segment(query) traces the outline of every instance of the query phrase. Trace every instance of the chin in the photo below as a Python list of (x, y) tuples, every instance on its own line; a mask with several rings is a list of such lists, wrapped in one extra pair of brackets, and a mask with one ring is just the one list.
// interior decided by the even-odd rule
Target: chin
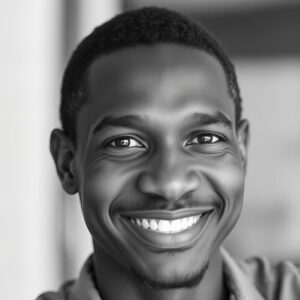
[(150, 290), (156, 290), (156, 291), (176, 289), (183, 288), (194, 288), (200, 284), (205, 275), (209, 265), (208, 260), (198, 271), (191, 274), (185, 274), (173, 276), (172, 275), (167, 278), (163, 276), (159, 277), (159, 276), (152, 277), (147, 274), (142, 274), (133, 269), (131, 271), (135, 279), (142, 284), (143, 288)]

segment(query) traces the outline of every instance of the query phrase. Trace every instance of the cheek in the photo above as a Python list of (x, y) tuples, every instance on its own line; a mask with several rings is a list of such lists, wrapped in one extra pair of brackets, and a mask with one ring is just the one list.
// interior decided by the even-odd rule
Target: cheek
[(231, 155), (218, 161), (216, 160), (212, 163), (206, 171), (206, 176), (209, 183), (213, 190), (220, 196), (223, 208), (223, 217), (227, 218), (227, 221), (231, 221), (234, 223), (236, 222), (239, 216), (241, 209), (243, 200), (245, 173), (244, 169), (240, 161), (236, 159), (234, 155)]
[(214, 171), (209, 175), (211, 175), (210, 179), (211, 183), (215, 185), (213, 188), (219, 194), (222, 207), (219, 213), (218, 230), (214, 244), (213, 248), (221, 244), (231, 231), (238, 220), (241, 212), (243, 202), (244, 182), (245, 175), (243, 167), (233, 159), (229, 163), (221, 164), (217, 167), (215, 165)]
[(224, 230), (228, 233), (233, 227), (236, 223), (240, 215), (242, 207), (243, 202), (244, 186), (245, 174), (244, 169), (241, 164), (233, 159), (230, 164), (224, 166), (218, 170), (218, 184), (220, 191), (220, 193), (223, 197), (223, 206), (224, 208), (222, 213)]
[(97, 206), (99, 208), (103, 207), (104, 208), (108, 206), (118, 194), (120, 190), (121, 186), (121, 179), (117, 172), (108, 167), (104, 165), (91, 172), (87, 171), (86, 176), (83, 180), (83, 184), (81, 187), (81, 192), (82, 204), (91, 206), (94, 210)]
[(243, 194), (244, 187), (245, 171), (240, 158), (239, 160), (239, 154), (234, 152), (229, 152), (224, 156), (219, 158), (212, 161), (209, 167), (209, 174), (213, 177), (212, 182), (215, 182), (217, 186), (215, 188), (221, 189), (221, 194), (227, 197), (229, 201), (235, 201), (239, 199)]
[(81, 181), (80, 192), (80, 196), (82, 211), (85, 220), (89, 229), (92, 225), (94, 227), (98, 224), (108, 224), (111, 222), (109, 213), (111, 204), (116, 198), (119, 193), (120, 187), (118, 176), (106, 167), (101, 165), (101, 168), (97, 168), (97, 170), (85, 170), (84, 174), (85, 174)]
[(233, 203), (240, 201), (243, 195), (244, 187), (244, 182), (245, 176), (243, 168), (237, 165), (233, 164), (232, 165), (224, 166), (223, 168), (219, 168), (218, 173), (218, 181), (221, 188), (223, 190), (225, 195), (227, 195), (229, 201)]

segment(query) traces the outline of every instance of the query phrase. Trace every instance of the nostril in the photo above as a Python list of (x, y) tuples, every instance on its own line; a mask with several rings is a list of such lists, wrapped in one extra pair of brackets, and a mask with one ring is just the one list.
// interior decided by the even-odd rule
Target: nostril
[(187, 199), (192, 199), (193, 195), (193, 194), (196, 190), (195, 188), (194, 190), (190, 190), (186, 192), (186, 193), (182, 195), (182, 198)]
[(153, 173), (147, 172), (142, 173), (137, 179), (138, 188), (141, 192), (150, 196), (154, 199), (162, 199), (170, 201), (175, 201), (180, 199), (183, 197), (190, 197), (193, 192), (199, 188), (200, 183), (200, 179), (196, 173), (192, 173), (184, 168), (178, 169), (168, 172)]
[(151, 199), (158, 201), (160, 200), (165, 201), (166, 199), (162, 197), (163, 196), (159, 193), (147, 192), (143, 192), (146, 194), (151, 197)]

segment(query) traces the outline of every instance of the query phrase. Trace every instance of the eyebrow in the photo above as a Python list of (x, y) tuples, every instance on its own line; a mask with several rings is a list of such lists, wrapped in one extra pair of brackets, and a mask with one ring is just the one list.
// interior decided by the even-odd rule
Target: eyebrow
[[(133, 115), (115, 116), (110, 115), (105, 117), (99, 122), (98, 122), (93, 130), (93, 135), (107, 127), (135, 127), (138, 125), (145, 124), (146, 118), (142, 116), (137, 115)], [(187, 117), (187, 120), (195, 123), (200, 126), (204, 126), (216, 124), (217, 125), (221, 125), (230, 129), (232, 129), (232, 123), (228, 117), (224, 114), (218, 111), (216, 114), (198, 113), (194, 113)]]
[(193, 122), (196, 122), (197, 124), (198, 125), (203, 126), (216, 124), (214, 125), (221, 125), (230, 129), (234, 128), (233, 127), (232, 122), (226, 115), (219, 111), (218, 112), (214, 114), (200, 113), (194, 113), (190, 116), (187, 118)]
[(98, 123), (97, 124), (93, 130), (93, 134), (97, 133), (97, 132), (102, 130), (106, 127), (112, 127), (110, 126), (121, 127), (134, 127), (143, 123), (145, 123), (145, 119), (141, 116), (137, 115), (127, 115), (116, 117), (118, 116), (114, 116), (108, 115), (110, 116), (106, 116)]

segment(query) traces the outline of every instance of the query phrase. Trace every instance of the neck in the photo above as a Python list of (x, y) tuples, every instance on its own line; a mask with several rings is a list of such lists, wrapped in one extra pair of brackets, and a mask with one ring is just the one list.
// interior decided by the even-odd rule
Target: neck
[(95, 251), (94, 256), (94, 260), (96, 276), (96, 285), (100, 293), (102, 300), (119, 300), (120, 298), (124, 300), (176, 300), (197, 300), (201, 299), (220, 300), (226, 300), (226, 291), (224, 283), (222, 265), (222, 260), (219, 249), (215, 252), (211, 258), (209, 266), (205, 275), (198, 286), (191, 288), (172, 289), (162, 290), (154, 290), (150, 288), (146, 288), (132, 275), (130, 271), (126, 269), (117, 262), (109, 255), (94, 243), (94, 247)]

